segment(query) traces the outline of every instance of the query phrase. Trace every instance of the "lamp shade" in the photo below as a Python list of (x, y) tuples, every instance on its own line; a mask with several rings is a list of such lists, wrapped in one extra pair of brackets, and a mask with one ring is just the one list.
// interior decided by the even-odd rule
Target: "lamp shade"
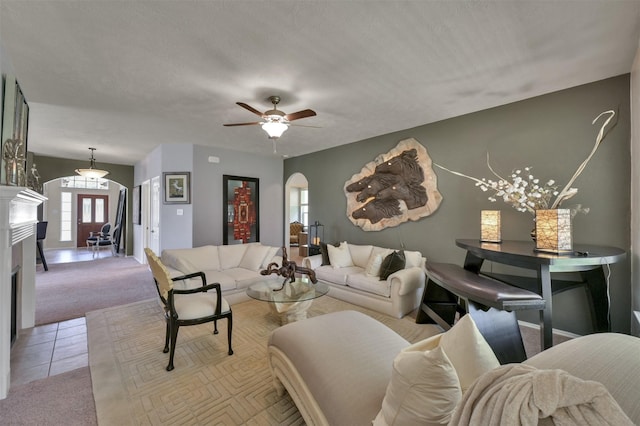
[(572, 252), (572, 246), (571, 213), (569, 209), (550, 209), (546, 210), (536, 210), (536, 250), (554, 253)]
[(482, 210), (481, 213), (481, 238), (480, 238), (482, 242), (492, 242), (497, 243), (501, 242), (501, 215), (499, 210)]
[(262, 124), (262, 129), (268, 134), (270, 139), (277, 139), (288, 129), (288, 125), (284, 123), (277, 121), (270, 121)]
[(90, 163), (90, 167), (87, 169), (76, 169), (75, 172), (81, 176), (89, 178), (101, 178), (108, 174), (108, 171), (102, 170), (95, 168), (95, 163), (94, 154), (95, 148), (88, 148), (91, 152)]

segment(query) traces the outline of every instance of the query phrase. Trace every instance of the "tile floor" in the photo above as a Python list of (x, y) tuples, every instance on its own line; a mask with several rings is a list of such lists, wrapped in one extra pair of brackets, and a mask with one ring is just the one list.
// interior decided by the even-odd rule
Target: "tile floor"
[[(22, 384), (88, 366), (88, 356), (86, 326), (85, 318), (83, 317), (62, 322), (43, 325), (28, 329), (19, 330), (19, 337), (12, 349), (10, 365), (12, 386)], [(45, 251), (45, 257), (49, 265), (57, 263), (65, 263), (79, 261), (88, 261), (93, 259), (92, 253), (85, 248), (76, 249), (53, 249)], [(39, 264), (36, 268), (43, 268)]]
[(70, 371), (79, 368), (88, 366), (87, 336), (85, 318), (84, 317), (62, 322), (43, 325), (28, 329), (20, 330), (18, 339), (11, 351), (11, 386), (25, 383)]

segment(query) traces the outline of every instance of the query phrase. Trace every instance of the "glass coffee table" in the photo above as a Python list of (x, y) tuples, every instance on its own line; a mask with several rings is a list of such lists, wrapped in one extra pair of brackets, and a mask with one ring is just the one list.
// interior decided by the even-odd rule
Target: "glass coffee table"
[(281, 279), (267, 279), (259, 281), (249, 286), (246, 291), (248, 296), (257, 300), (268, 302), (274, 314), (279, 318), (282, 325), (299, 320), (307, 318), (307, 310), (311, 305), (313, 300), (329, 293), (329, 287), (325, 282), (319, 281), (314, 285), (308, 278), (298, 278), (292, 283), (287, 280), (283, 287)]

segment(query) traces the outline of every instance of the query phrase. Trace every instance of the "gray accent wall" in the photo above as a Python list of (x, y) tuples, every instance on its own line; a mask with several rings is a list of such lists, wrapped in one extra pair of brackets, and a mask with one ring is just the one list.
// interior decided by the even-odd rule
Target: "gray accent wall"
[[(518, 212), (502, 202), (491, 203), (473, 182), (434, 167), (443, 200), (438, 210), (430, 216), (376, 232), (366, 232), (353, 225), (346, 215), (346, 200), (343, 190), (344, 183), (380, 154), (386, 153), (403, 139), (414, 138), (424, 145), (433, 161), (454, 170), (479, 178), (491, 176), (486, 164), (487, 151), (495, 171), (508, 176), (513, 169), (531, 166), (534, 175), (544, 181), (552, 178), (563, 187), (593, 147), (602, 119), (592, 126), (591, 121), (602, 112), (613, 108), (617, 113), (604, 141), (587, 167), (573, 185), (580, 191), (562, 207), (580, 204), (592, 210), (586, 215), (577, 215), (574, 221), (574, 242), (615, 246), (630, 250), (630, 77), (629, 74), (462, 116), (356, 142), (284, 161), (284, 182), (295, 172), (303, 173), (309, 182), (310, 222), (318, 220), (325, 225), (325, 240), (330, 243), (340, 241), (422, 251), (429, 261), (463, 264), (465, 252), (455, 245), (455, 238), (478, 238), (480, 231), (479, 217), (481, 209), (500, 209), (502, 213), (502, 239), (527, 240), (534, 225), (532, 214)], [(586, 296), (581, 288), (554, 296), (554, 327), (580, 334), (592, 332)], [(630, 311), (630, 263), (628, 259), (611, 267), (610, 285), (612, 326), (615, 331), (629, 332)], [(488, 263), (484, 266), (495, 271), (502, 270), (500, 265)], [(522, 317), (527, 321), (537, 322), (537, 314)], [(417, 111), (428, 99), (416, 100)]]

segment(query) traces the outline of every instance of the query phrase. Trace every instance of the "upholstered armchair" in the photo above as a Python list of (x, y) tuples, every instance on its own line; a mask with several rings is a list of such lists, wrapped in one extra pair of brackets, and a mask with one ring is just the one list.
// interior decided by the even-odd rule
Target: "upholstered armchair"
[[(220, 283), (206, 284), (206, 276), (202, 271), (172, 278), (167, 269), (160, 260), (150, 248), (145, 248), (145, 252), (156, 286), (159, 296), (165, 311), (166, 329), (164, 353), (170, 352), (169, 363), (165, 370), (170, 371), (174, 369), (173, 363), (179, 326), (199, 325), (208, 322), (214, 322), (214, 334), (218, 334), (217, 321), (224, 318), (228, 319), (228, 356), (233, 354), (231, 342), (232, 338), (232, 312), (228, 303), (221, 295)], [(202, 287), (185, 290), (174, 289), (173, 282), (190, 278), (200, 277), (202, 281)]]
[(295, 221), (291, 223), (290, 224), (290, 245), (294, 246), (299, 244), (299, 233), (304, 231), (304, 225), (299, 222)]

